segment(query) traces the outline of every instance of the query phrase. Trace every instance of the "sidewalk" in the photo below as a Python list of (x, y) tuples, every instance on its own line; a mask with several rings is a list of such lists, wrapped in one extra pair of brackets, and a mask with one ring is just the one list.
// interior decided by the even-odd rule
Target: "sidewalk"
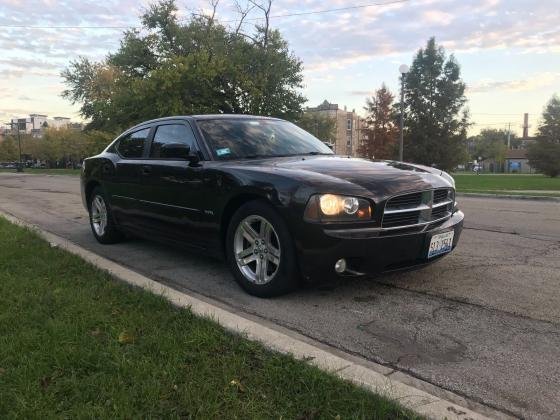
[(556, 202), (560, 202), (560, 191), (548, 190), (488, 190), (480, 191), (476, 190), (472, 192), (466, 191), (457, 191), (456, 195), (459, 197), (463, 196), (466, 197), (489, 198), (507, 199), (530, 200), (535, 200)]

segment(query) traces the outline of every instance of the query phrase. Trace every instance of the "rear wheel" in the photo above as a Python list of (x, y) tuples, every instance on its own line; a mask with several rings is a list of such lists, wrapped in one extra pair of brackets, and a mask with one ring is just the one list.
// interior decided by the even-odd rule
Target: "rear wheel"
[(103, 244), (111, 244), (116, 243), (123, 239), (123, 235), (117, 228), (113, 220), (110, 208), (105, 195), (100, 187), (96, 187), (92, 192), (89, 203), (90, 226), (97, 241)]
[(236, 280), (244, 290), (253, 295), (261, 297), (271, 297), (286, 293), (296, 288), (299, 277), (296, 261), (293, 241), (285, 223), (275, 210), (267, 203), (263, 201), (252, 201), (240, 207), (233, 217), (228, 227), (226, 249), (228, 262)]

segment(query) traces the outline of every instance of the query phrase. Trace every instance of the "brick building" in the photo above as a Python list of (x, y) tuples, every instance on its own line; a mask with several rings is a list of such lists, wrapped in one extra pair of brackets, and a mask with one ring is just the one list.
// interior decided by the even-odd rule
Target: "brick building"
[(305, 112), (312, 113), (318, 113), (335, 121), (335, 126), (336, 134), (335, 143), (333, 149), (336, 154), (354, 156), (358, 156), (358, 148), (362, 140), (362, 129), (365, 121), (353, 110), (349, 112), (345, 106), (342, 110), (337, 104), (329, 103), (326, 99), (323, 103), (316, 107), (308, 107)]

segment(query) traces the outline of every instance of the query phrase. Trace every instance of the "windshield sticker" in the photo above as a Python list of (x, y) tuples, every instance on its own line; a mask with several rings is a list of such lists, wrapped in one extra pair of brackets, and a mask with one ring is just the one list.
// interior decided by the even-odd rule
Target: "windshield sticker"
[(259, 126), (260, 124), (260, 122), (258, 121), (249, 121), (249, 124), (255, 126)]
[(221, 149), (217, 149), (216, 152), (217, 156), (219, 157), (231, 154), (230, 148), (219, 148)]

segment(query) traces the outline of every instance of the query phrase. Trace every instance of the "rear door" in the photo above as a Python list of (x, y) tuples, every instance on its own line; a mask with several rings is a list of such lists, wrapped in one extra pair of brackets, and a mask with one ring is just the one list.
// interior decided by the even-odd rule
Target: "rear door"
[(190, 124), (184, 119), (174, 121), (167, 121), (156, 126), (150, 145), (148, 155), (151, 170), (150, 174), (144, 176), (145, 188), (145, 194), (143, 198), (149, 211), (150, 223), (152, 227), (158, 234), (196, 248), (205, 248), (207, 239), (202, 232), (201, 223), (204, 189), (204, 161), (191, 165), (186, 159), (172, 158), (166, 158), (161, 154), (162, 147), (166, 144), (184, 144), (190, 147), (191, 153), (201, 156), (200, 149)]
[(114, 175), (106, 183), (111, 202), (111, 207), (114, 215), (117, 219), (118, 223), (132, 228), (136, 230), (142, 230), (145, 224), (142, 206), (140, 200), (144, 194), (143, 175), (146, 169), (146, 163), (145, 156), (149, 139), (152, 131), (152, 127), (144, 127), (126, 134), (119, 139), (115, 145), (115, 150), (119, 157), (115, 165)]

